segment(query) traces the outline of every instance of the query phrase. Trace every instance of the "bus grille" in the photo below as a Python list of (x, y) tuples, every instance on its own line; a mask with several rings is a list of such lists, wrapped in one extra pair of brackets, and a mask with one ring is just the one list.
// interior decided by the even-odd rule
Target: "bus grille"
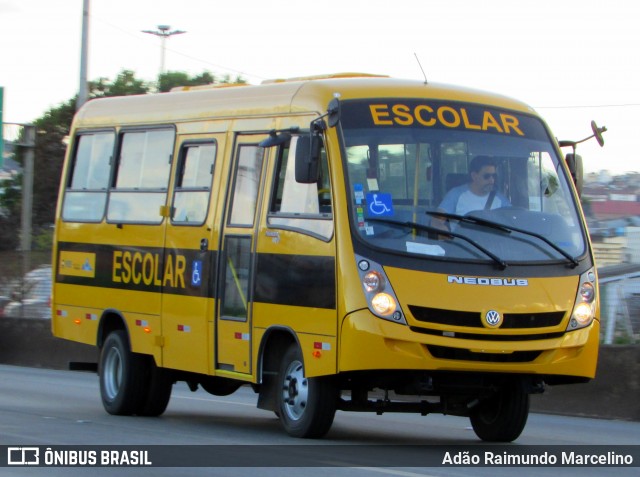
[(447, 347), (432, 345), (427, 345), (427, 349), (433, 357), (441, 359), (470, 361), (483, 362), (508, 363), (522, 363), (535, 361), (542, 351), (518, 351), (508, 354), (478, 353), (465, 349)]
[(456, 331), (441, 330), (429, 328), (425, 328), (410, 326), (411, 331), (418, 333), (426, 334), (436, 336), (442, 336), (450, 338), (473, 340), (510, 342), (519, 341), (526, 341), (554, 339), (562, 337), (565, 333), (563, 332), (539, 333), (517, 334), (510, 334), (500, 333), (493, 329), (491, 333), (467, 333)]
[[(443, 325), (457, 326), (475, 328), (483, 328), (482, 321), (482, 316), (480, 312), (471, 312), (431, 308), (409, 305), (410, 312), (416, 320), (422, 322)], [(551, 327), (559, 325), (562, 321), (565, 315), (564, 311), (556, 312), (532, 313), (505, 313), (503, 316), (503, 324), (499, 327), (502, 329), (516, 329), (539, 328)]]

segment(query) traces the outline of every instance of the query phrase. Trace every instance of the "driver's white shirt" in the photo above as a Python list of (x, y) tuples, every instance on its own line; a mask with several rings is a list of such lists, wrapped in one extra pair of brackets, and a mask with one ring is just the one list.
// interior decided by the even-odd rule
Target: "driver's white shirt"
[[(489, 195), (488, 193), (482, 196), (478, 196), (471, 191), (468, 184), (464, 184), (453, 189), (446, 195), (439, 208), (450, 213), (455, 213), (460, 215), (464, 215), (472, 211), (482, 210), (485, 208)], [(508, 199), (498, 192), (495, 196), (490, 208), (493, 209), (510, 206)]]
[[(460, 195), (457, 202), (455, 214), (464, 215), (471, 211), (482, 210), (484, 209), (488, 199), (489, 194), (481, 196), (477, 195), (470, 190), (467, 190)], [(494, 199), (494, 201), (491, 205), (491, 208), (495, 208), (500, 203)]]

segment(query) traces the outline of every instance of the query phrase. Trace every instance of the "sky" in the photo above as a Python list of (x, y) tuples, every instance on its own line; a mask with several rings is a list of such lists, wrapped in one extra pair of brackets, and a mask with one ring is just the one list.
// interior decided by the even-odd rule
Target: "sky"
[[(423, 80), (417, 56), (429, 82), (454, 84), (495, 92), (522, 100), (537, 110), (559, 140), (579, 140), (591, 135), (590, 121), (607, 128), (603, 149), (593, 139), (579, 146), (587, 173), (606, 169), (616, 173), (640, 170), (640, 155), (635, 143), (640, 105), (640, 3), (636, 0), (483, 0), (328, 0), (320, 1), (280, 0), (90, 0), (88, 80), (104, 77), (113, 80), (124, 69), (133, 70), (137, 78), (154, 82), (161, 68), (161, 38), (141, 32), (163, 25), (187, 32), (166, 39), (165, 69), (197, 75), (206, 70), (216, 75), (239, 75), (254, 85), (267, 79), (341, 72), (362, 72)], [(4, 87), (4, 122), (29, 123), (78, 93), (83, 0), (0, 0), (0, 86)]]

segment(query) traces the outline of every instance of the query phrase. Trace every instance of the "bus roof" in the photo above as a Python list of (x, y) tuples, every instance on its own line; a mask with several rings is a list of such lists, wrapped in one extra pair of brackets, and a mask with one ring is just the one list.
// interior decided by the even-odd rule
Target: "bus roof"
[(288, 114), (322, 114), (332, 98), (338, 96), (343, 100), (369, 98), (417, 98), (458, 101), (485, 104), (501, 108), (531, 113), (533, 109), (522, 102), (499, 95), (456, 86), (432, 83), (427, 84), (423, 81), (397, 79), (381, 76), (355, 73), (338, 74), (299, 78), (270, 80), (260, 85), (213, 85), (177, 88), (168, 93), (152, 94), (95, 99), (86, 103), (76, 115), (75, 128), (96, 127), (118, 124), (126, 125), (147, 124), (209, 119), (229, 119), (243, 117), (276, 116)]

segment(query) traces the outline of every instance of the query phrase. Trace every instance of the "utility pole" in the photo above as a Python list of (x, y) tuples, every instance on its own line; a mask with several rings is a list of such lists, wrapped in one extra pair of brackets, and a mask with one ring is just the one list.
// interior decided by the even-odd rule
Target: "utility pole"
[(170, 30), (171, 27), (168, 25), (158, 25), (158, 30), (143, 30), (142, 32), (161, 37), (161, 61), (160, 72), (159, 76), (165, 73), (165, 59), (166, 39), (174, 35), (186, 33), (186, 31), (178, 30)]
[(87, 101), (88, 97), (87, 67), (88, 63), (88, 51), (89, 17), (90, 0), (83, 0), (83, 11), (82, 30), (81, 49), (80, 68), (79, 91), (76, 106), (76, 111)]
[(24, 146), (25, 152), (23, 170), (22, 199), (22, 212), (21, 223), (22, 227), (20, 245), (20, 250), (25, 252), (31, 251), (32, 229), (33, 201), (34, 162), (34, 154), (36, 130), (35, 126), (31, 125), (23, 125), (22, 141), (16, 145)]

